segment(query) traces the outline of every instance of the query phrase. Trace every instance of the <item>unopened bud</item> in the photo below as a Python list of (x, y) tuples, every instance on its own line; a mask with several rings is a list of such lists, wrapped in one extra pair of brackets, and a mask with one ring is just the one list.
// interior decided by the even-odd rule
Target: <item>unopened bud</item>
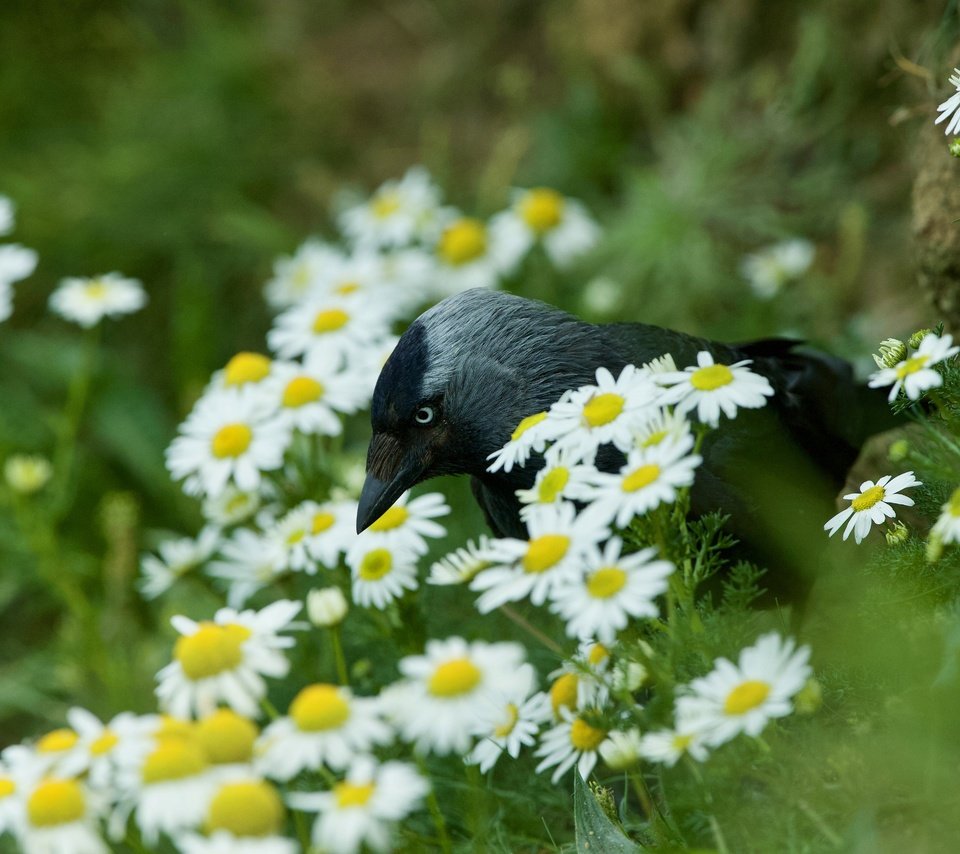
[(648, 679), (649, 673), (647, 669), (642, 663), (633, 661), (624, 661), (617, 664), (613, 671), (611, 680), (614, 691), (632, 693), (640, 689)]
[(4, 467), (4, 475), (7, 483), (12, 490), (24, 495), (30, 495), (39, 491), (48, 483), (52, 476), (52, 467), (50, 462), (42, 456), (34, 455), (17, 454), (9, 457), (6, 461)]
[(611, 731), (600, 745), (598, 751), (605, 764), (612, 770), (619, 771), (628, 769), (636, 765), (640, 759), (641, 735), (639, 729), (633, 728), (627, 731)]
[(903, 341), (895, 338), (888, 338), (881, 342), (878, 354), (873, 354), (873, 358), (879, 369), (892, 368), (907, 357), (907, 348)]
[(799, 714), (813, 714), (819, 709), (822, 703), (822, 687), (816, 679), (811, 676), (794, 698), (794, 702), (796, 710)]
[(906, 525), (898, 519), (892, 526), (885, 531), (885, 536), (887, 544), (891, 546), (899, 545), (903, 543), (909, 538), (910, 532)]
[(927, 335), (932, 333), (931, 329), (924, 328), (913, 333), (908, 340), (908, 344), (911, 349), (916, 350)]
[(909, 443), (904, 439), (898, 439), (889, 445), (888, 453), (888, 457), (891, 462), (901, 462), (908, 456), (910, 449)]
[(306, 604), (308, 617), (314, 626), (325, 628), (334, 627), (342, 622), (348, 611), (348, 604), (341, 590), (337, 587), (327, 587), (327, 588), (311, 590), (307, 595)]
[(960, 138), (954, 138), (948, 145), (948, 150), (951, 156), (958, 158), (960, 158)]

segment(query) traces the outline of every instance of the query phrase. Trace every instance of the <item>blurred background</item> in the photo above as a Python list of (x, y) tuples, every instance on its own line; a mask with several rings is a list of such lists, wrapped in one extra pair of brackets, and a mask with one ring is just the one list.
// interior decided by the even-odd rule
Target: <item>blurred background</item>
[[(3, 507), (0, 519), (0, 744), (40, 731), (76, 701), (102, 713), (151, 707), (153, 672), (167, 660), (170, 642), (132, 588), (141, 552), (158, 529), (195, 533), (200, 515), (163, 470), (163, 450), (211, 373), (240, 349), (262, 350), (270, 318), (261, 293), (274, 261), (313, 234), (329, 234), (337, 206), (418, 164), (426, 165), (455, 205), (484, 217), (506, 206), (511, 186), (546, 185), (584, 201), (605, 229), (603, 243), (560, 282), (532, 273), (513, 287), (594, 320), (640, 320), (730, 340), (776, 334), (798, 335), (867, 367), (878, 340), (937, 322), (917, 286), (910, 207), (919, 129), (931, 126), (949, 74), (948, 58), (957, 34), (956, 0), (809, 2), (577, 0), (526, 2), (233, 0), (229, 2), (4, 0), (0, 7), (0, 190), (19, 206), (15, 240), (39, 251), (35, 275), (17, 286), (14, 316), (0, 330), (0, 455), (49, 449), (80, 348), (77, 332), (47, 312), (47, 298), (61, 277), (116, 271), (143, 280), (151, 301), (144, 312), (106, 326), (94, 396), (78, 447), (80, 476), (52, 563), (93, 592), (109, 657), (93, 667), (74, 624), (45, 586)], [(816, 252), (809, 270), (770, 299), (758, 299), (740, 269), (745, 255), (790, 237), (811, 241)]]

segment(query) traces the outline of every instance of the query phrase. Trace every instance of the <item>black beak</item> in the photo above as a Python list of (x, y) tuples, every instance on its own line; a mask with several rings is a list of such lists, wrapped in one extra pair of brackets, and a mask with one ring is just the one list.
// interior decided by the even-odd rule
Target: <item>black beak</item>
[(357, 533), (361, 532), (382, 516), (406, 490), (418, 483), (425, 468), (420, 462), (406, 458), (388, 461), (399, 466), (384, 479), (376, 475), (393, 467), (383, 457), (384, 445), (389, 446), (395, 444), (384, 437), (376, 435), (372, 439), (368, 457), (366, 478), (359, 498), (357, 514)]

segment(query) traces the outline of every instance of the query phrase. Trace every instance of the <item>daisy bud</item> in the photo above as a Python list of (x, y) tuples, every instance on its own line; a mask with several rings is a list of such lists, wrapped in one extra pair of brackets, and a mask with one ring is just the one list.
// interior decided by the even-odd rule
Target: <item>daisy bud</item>
[(879, 354), (873, 354), (873, 358), (879, 369), (892, 368), (907, 357), (907, 349), (905, 344), (901, 340), (894, 338), (888, 338), (881, 342), (879, 346)]
[(927, 335), (932, 333), (932, 330), (925, 328), (913, 333), (908, 340), (908, 344), (910, 348), (916, 350)]
[(610, 821), (619, 826), (620, 822), (618, 811), (612, 790), (601, 785), (595, 781), (591, 780), (589, 786), (596, 800), (598, 805)]
[(885, 535), (886, 541), (889, 546), (894, 546), (902, 544), (909, 538), (910, 532), (906, 525), (902, 522), (897, 520), (892, 527), (885, 531)]
[(4, 476), (9, 487), (16, 492), (25, 495), (31, 495), (39, 491), (48, 483), (52, 476), (52, 467), (50, 462), (42, 456), (34, 455), (17, 454), (9, 457), (6, 461), (4, 467)]
[(938, 561), (942, 555), (944, 547), (944, 543), (942, 537), (936, 534), (931, 533), (926, 546), (926, 559), (928, 563), (934, 563)]
[(636, 727), (626, 731), (611, 731), (598, 748), (601, 757), (607, 766), (614, 771), (621, 771), (629, 769), (638, 763), (640, 759), (641, 733)]
[(888, 450), (888, 457), (891, 462), (901, 462), (906, 458), (910, 450), (909, 443), (904, 439), (898, 439), (891, 444)]
[(955, 138), (948, 144), (948, 150), (951, 156), (956, 158), (960, 158), (960, 138)]
[(820, 707), (822, 703), (822, 688), (819, 682), (811, 676), (794, 698), (794, 702), (797, 713), (806, 715), (815, 713)]
[(313, 589), (307, 595), (306, 605), (308, 617), (314, 626), (324, 628), (334, 627), (342, 622), (348, 610), (348, 604), (341, 590), (336, 587), (328, 587), (323, 589)]

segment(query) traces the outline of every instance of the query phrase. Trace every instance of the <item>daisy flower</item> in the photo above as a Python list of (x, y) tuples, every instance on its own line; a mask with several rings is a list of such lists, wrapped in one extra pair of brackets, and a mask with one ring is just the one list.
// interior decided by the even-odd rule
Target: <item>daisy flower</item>
[(270, 357), (260, 353), (247, 351), (243, 351), (236, 354), (229, 360), (224, 368), (214, 373), (209, 384), (208, 389), (225, 389), (232, 388), (255, 387), (261, 384), (271, 375), (274, 365)]
[(931, 530), (931, 535), (937, 537), (944, 544), (960, 542), (960, 488), (956, 488), (950, 498), (941, 508), (941, 513)]
[(509, 473), (514, 466), (523, 466), (532, 453), (543, 453), (547, 443), (555, 438), (557, 432), (555, 423), (548, 421), (548, 411), (543, 411), (526, 416), (522, 419), (512, 433), (509, 441), (499, 450), (489, 455), (488, 459), (492, 461), (488, 468), (490, 472), (502, 471)]
[(183, 538), (167, 540), (160, 544), (157, 555), (149, 554), (143, 556), (141, 560), (142, 577), (139, 582), (140, 593), (147, 599), (157, 598), (170, 589), (174, 582), (207, 561), (216, 550), (220, 542), (220, 532), (216, 527), (206, 526), (196, 538)]
[(665, 440), (658, 444), (634, 449), (628, 453), (626, 462), (618, 473), (597, 472), (594, 477), (594, 487), (586, 489), (586, 499), (591, 502), (590, 509), (601, 520), (609, 524), (614, 522), (620, 528), (626, 528), (633, 518), (644, 514), (660, 505), (676, 502), (679, 490), (694, 483), (694, 471), (702, 461), (702, 457), (692, 453), (693, 437), (687, 436), (679, 441)]
[(941, 337), (931, 333), (924, 336), (914, 355), (899, 362), (891, 368), (884, 368), (871, 375), (867, 384), (872, 388), (893, 385), (887, 399), (892, 402), (902, 389), (910, 400), (916, 400), (927, 390), (941, 386), (943, 381), (941, 374), (933, 369), (933, 365), (952, 357), (960, 351), (960, 347), (954, 346), (952, 336), (947, 333)]
[(673, 564), (664, 560), (654, 560), (656, 549), (649, 548), (627, 555), (621, 555), (623, 541), (612, 536), (601, 549), (595, 544), (585, 554), (583, 574), (569, 577), (558, 582), (551, 595), (550, 609), (565, 621), (567, 635), (583, 639), (595, 638), (603, 644), (613, 644), (618, 632), (625, 628), (631, 619), (654, 618), (660, 613), (654, 599), (667, 590), (667, 579), (674, 570)]
[(481, 641), (468, 642), (458, 637), (428, 640), (424, 655), (407, 656), (398, 663), (405, 680), (391, 689), (384, 703), (404, 739), (415, 744), (417, 750), (428, 751), (441, 755), (452, 753), (466, 754), (491, 702), (500, 703), (503, 699), (532, 689), (531, 681), (532, 672), (524, 667), (524, 650), (519, 644), (507, 642), (489, 644)]
[[(646, 421), (637, 428), (634, 433), (634, 442), (637, 447), (646, 448), (658, 445), (670, 439), (678, 443), (686, 442), (691, 436), (692, 428), (689, 420), (668, 408), (660, 408), (652, 412)], [(677, 369), (672, 367), (672, 372)]]
[(260, 508), (261, 502), (261, 494), (257, 491), (243, 491), (232, 485), (228, 485), (223, 491), (215, 495), (205, 496), (202, 505), (202, 515), (208, 522), (220, 527), (230, 527), (251, 518)]
[(604, 644), (590, 640), (584, 640), (579, 643), (577, 653), (569, 659), (562, 662), (561, 667), (548, 675), (552, 680), (550, 692), (556, 718), (560, 720), (560, 711), (565, 707), (573, 710), (591, 707), (600, 708), (608, 703), (612, 680), (621, 678), (619, 672), (611, 669), (612, 661), (610, 649)]
[(949, 82), (957, 91), (937, 107), (939, 115), (934, 124), (939, 124), (949, 118), (951, 118), (944, 131), (947, 136), (951, 135), (957, 132), (960, 127), (960, 69), (954, 68), (954, 74), (949, 78)]
[(141, 716), (130, 712), (122, 712), (105, 724), (89, 711), (75, 706), (68, 711), (67, 720), (77, 736), (76, 753), (78, 770), (86, 772), (88, 782), (94, 789), (104, 790), (114, 783), (118, 752), (136, 750), (145, 751), (149, 746), (157, 721), (154, 715)]
[[(550, 697), (541, 691), (530, 696), (529, 689), (507, 698), (502, 698), (497, 702), (491, 699), (488, 711), (480, 711), (480, 721), (476, 732), (481, 738), (465, 759), (466, 763), (479, 765), (480, 773), (487, 773), (504, 753), (515, 759), (523, 748), (534, 744), (541, 725), (551, 719)], [(535, 674), (530, 673), (530, 688), (535, 684)], [(532, 669), (530, 665), (522, 665), (526, 668)]]
[(349, 606), (345, 596), (339, 587), (330, 586), (322, 589), (311, 589), (306, 596), (306, 610), (311, 624), (320, 628), (332, 628), (342, 623), (349, 610)]
[(270, 349), (283, 359), (298, 357), (318, 347), (339, 367), (338, 361), (347, 357), (354, 351), (368, 348), (389, 333), (387, 317), (377, 304), (352, 297), (313, 298), (289, 308), (277, 317), (274, 327), (268, 332), (267, 339)]
[(16, 244), (0, 245), (0, 322), (6, 320), (12, 313), (12, 301), (13, 295), (12, 284), (31, 275), (36, 267), (38, 257), (35, 251)]
[(766, 398), (773, 395), (774, 391), (767, 378), (751, 371), (745, 366), (752, 364), (752, 360), (742, 360), (730, 365), (715, 363), (712, 355), (706, 351), (700, 351), (697, 356), (698, 367), (688, 367), (682, 372), (660, 374), (655, 376), (655, 381), (666, 387), (662, 401), (666, 404), (675, 404), (677, 413), (683, 414), (696, 409), (698, 419), (703, 423), (717, 428), (721, 411), (729, 418), (734, 418), (739, 408), (757, 409), (766, 405)]
[(808, 270), (813, 260), (815, 251), (811, 242), (800, 237), (779, 242), (744, 257), (740, 267), (741, 273), (748, 283), (756, 296), (761, 299), (770, 299), (777, 295), (788, 282), (798, 279)]
[(275, 309), (283, 309), (302, 302), (316, 293), (316, 283), (330, 266), (338, 263), (344, 256), (339, 249), (315, 239), (309, 239), (300, 246), (292, 256), (279, 258), (275, 263), (272, 277), (265, 286), (265, 297), (268, 304)]
[(589, 493), (589, 485), (598, 471), (592, 464), (580, 463), (577, 455), (554, 446), (547, 452), (544, 465), (537, 473), (532, 488), (516, 490), (516, 496), (523, 506), (520, 511), (521, 518), (526, 521), (531, 514), (536, 512), (536, 507), (547, 504), (555, 504), (566, 501), (584, 500)]
[(318, 562), (331, 569), (338, 565), (340, 555), (346, 548), (347, 543), (356, 538), (348, 516), (349, 510), (342, 505), (352, 502), (342, 502), (338, 505), (321, 505), (312, 501), (305, 501), (290, 510), (265, 531), (264, 538), (274, 554), (272, 565), (278, 570), (304, 571), (312, 575), (316, 573)]
[(77, 732), (69, 727), (61, 727), (42, 734), (33, 744), (13, 744), (4, 749), (2, 754), (3, 760), (16, 775), (39, 776), (53, 772), (64, 777), (72, 777), (82, 773), (86, 765), (86, 757)]
[(254, 721), (227, 708), (220, 708), (210, 714), (197, 720), (192, 729), (192, 734), (201, 747), (206, 759), (210, 764), (210, 773), (221, 779), (235, 778), (249, 773), (254, 759), (254, 749), (260, 731)]
[(490, 563), (486, 556), (490, 546), (490, 538), (481, 534), (476, 543), (470, 540), (462, 547), (455, 550), (432, 564), (428, 578), (427, 583), (440, 586), (464, 584), (473, 579), (481, 571), (490, 567)]
[(194, 711), (201, 715), (211, 713), (221, 701), (245, 716), (256, 717), (260, 714), (259, 703), (266, 693), (264, 677), (281, 678), (288, 673), (289, 663), (282, 650), (294, 646), (294, 638), (278, 635), (280, 631), (291, 628), (290, 623), (301, 608), (301, 603), (288, 600), (279, 600), (258, 611), (239, 611), (229, 608), (219, 609), (212, 620), (199, 623), (179, 614), (170, 620), (180, 634), (174, 648), (174, 660), (158, 672), (156, 693), (162, 707), (179, 717), (187, 718)]
[(899, 493), (904, 489), (922, 485), (914, 476), (914, 472), (910, 471), (893, 477), (888, 475), (880, 478), (877, 482), (865, 481), (860, 486), (860, 490), (843, 496), (845, 500), (852, 501), (850, 505), (830, 519), (824, 526), (831, 537), (847, 522), (842, 536), (845, 541), (853, 531), (857, 545), (865, 538), (874, 524), (882, 524), (886, 518), (892, 519), (896, 518), (896, 513), (890, 505), (895, 504), (906, 506), (913, 506), (914, 500)]
[(110, 273), (89, 278), (64, 278), (49, 299), (50, 308), (65, 319), (87, 328), (94, 326), (106, 316), (115, 317), (133, 313), (143, 308), (147, 301), (146, 293), (138, 280), (124, 277), (117, 273)]
[(617, 771), (628, 769), (638, 764), (641, 757), (642, 738), (639, 729), (634, 727), (628, 730), (611, 730), (598, 749), (599, 754), (609, 769)]
[(365, 548), (382, 547), (389, 549), (394, 548), (420, 555), (425, 554), (429, 548), (426, 538), (440, 538), (446, 535), (446, 528), (432, 520), (450, 514), (450, 507), (446, 503), (443, 495), (439, 493), (427, 493), (411, 500), (409, 491), (404, 494), (359, 536)]
[(534, 605), (543, 605), (562, 577), (579, 572), (584, 554), (594, 545), (609, 535), (609, 529), (588, 510), (578, 515), (572, 504), (542, 505), (528, 519), (529, 540), (497, 539), (491, 542), (486, 557), (492, 565), (473, 579), (469, 589), (481, 592), (476, 604), (480, 613), (487, 613), (507, 602), (520, 600), (528, 596)]
[(69, 852), (76, 854), (105, 854), (110, 850), (99, 832), (98, 821), (102, 805), (81, 780), (56, 777), (43, 777), (29, 785), (24, 794), (25, 800), (22, 823), (16, 828), (18, 841), (23, 851), (44, 854), (48, 852)]
[(223, 782), (212, 794), (204, 823), (205, 837), (194, 834), (185, 834), (177, 839), (177, 849), (185, 854), (296, 854), (300, 849), (298, 843), (282, 835), (287, 811), (276, 788), (268, 782), (255, 778), (238, 778)]
[(180, 433), (166, 450), (166, 463), (174, 480), (184, 480), (184, 491), (192, 495), (215, 495), (223, 491), (231, 482), (240, 490), (253, 491), (259, 488), (262, 472), (278, 469), (282, 465), (284, 452), (289, 443), (289, 426), (265, 407), (261, 398), (254, 393), (239, 391), (223, 391), (204, 395), (180, 427)]
[(295, 792), (288, 795), (288, 801), (294, 809), (319, 813), (312, 830), (312, 842), (318, 849), (335, 854), (358, 854), (365, 845), (374, 851), (381, 852), (390, 850), (392, 833), (395, 824), (417, 809), (429, 790), (429, 785), (410, 764), (393, 761), (379, 764), (371, 757), (357, 757), (352, 763), (343, 781), (336, 783), (330, 792)]
[(580, 202), (563, 196), (551, 188), (541, 187), (514, 191), (512, 207), (491, 219), (491, 230), (506, 247), (510, 257), (521, 258), (537, 242), (541, 243), (547, 255), (557, 267), (564, 267), (594, 246), (599, 238), (600, 229)]
[(436, 258), (436, 285), (442, 297), (474, 288), (492, 288), (497, 286), (502, 275), (514, 267), (517, 259), (510, 246), (505, 244), (499, 234), (491, 232), (482, 221), (470, 217), (458, 217), (447, 223), (441, 232), (435, 248)]
[(432, 236), (441, 202), (441, 192), (426, 169), (417, 165), (409, 169), (401, 179), (390, 180), (381, 185), (367, 201), (347, 208), (338, 217), (338, 224), (346, 237), (356, 245), (378, 248), (393, 248), (405, 246), (419, 239)]
[(378, 746), (389, 744), (393, 736), (391, 729), (381, 718), (381, 705), (376, 698), (355, 697), (348, 687), (317, 683), (307, 686), (299, 692), (290, 704), (287, 715), (274, 721), (267, 726), (256, 748), (256, 767), (268, 777), (287, 782), (305, 769), (316, 770), (324, 766), (338, 770), (345, 769), (356, 755), (370, 753)]
[(706, 745), (715, 747), (730, 740), (742, 732), (751, 736), (758, 736), (770, 720), (788, 715), (793, 709), (791, 698), (802, 689), (812, 672), (808, 664), (810, 649), (805, 646), (798, 648), (792, 639), (784, 639), (774, 632), (759, 638), (754, 645), (742, 650), (736, 665), (725, 658), (717, 659), (712, 672), (691, 682), (676, 700), (677, 731), (701, 733)]
[(25, 779), (22, 775), (14, 775), (4, 762), (0, 762), (0, 839), (6, 833), (15, 834), (22, 825), (24, 818), (24, 811), (23, 794)]
[(633, 446), (633, 433), (651, 415), (661, 393), (649, 374), (639, 370), (634, 365), (626, 365), (616, 380), (607, 368), (598, 368), (596, 372), (597, 384), (581, 387), (556, 403), (550, 409), (548, 418), (554, 427), (555, 451), (565, 450), (574, 458), (591, 462), (599, 445), (612, 443), (624, 453)]
[(359, 538), (347, 553), (346, 561), (351, 570), (352, 582), (352, 599), (357, 605), (384, 609), (408, 590), (416, 590), (418, 586), (417, 573), (417, 554), (407, 549), (373, 545)]
[(220, 546), (220, 558), (212, 561), (206, 567), (206, 574), (213, 578), (225, 581), (228, 585), (227, 601), (231, 608), (241, 608), (252, 595), (273, 583), (283, 573), (281, 555), (273, 542), (264, 535), (245, 528), (239, 528)]
[(649, 761), (672, 767), (681, 759), (683, 755), (688, 754), (695, 760), (699, 762), (706, 761), (708, 754), (708, 750), (701, 733), (694, 730), (688, 731), (665, 729), (644, 734), (640, 743), (640, 755)]
[(557, 783), (563, 775), (575, 765), (581, 777), (586, 780), (597, 763), (599, 747), (608, 736), (608, 731), (596, 725), (592, 718), (583, 714), (575, 714), (566, 708), (561, 708), (561, 722), (545, 732), (535, 753), (542, 760), (535, 769), (537, 773), (553, 768), (552, 782)]

